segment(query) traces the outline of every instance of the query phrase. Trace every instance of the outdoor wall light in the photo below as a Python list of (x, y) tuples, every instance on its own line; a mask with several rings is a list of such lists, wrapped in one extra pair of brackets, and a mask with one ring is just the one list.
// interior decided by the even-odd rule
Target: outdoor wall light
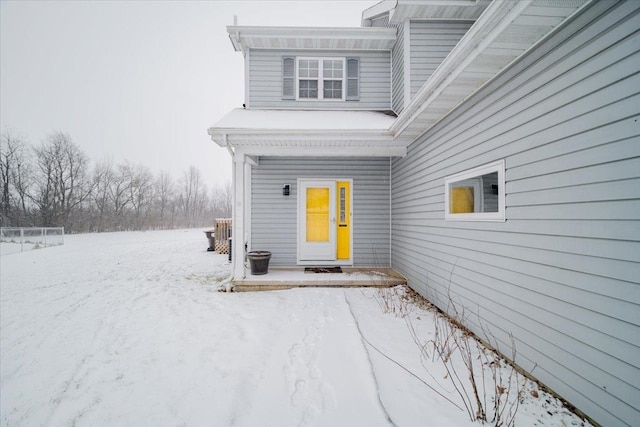
[(285, 184), (282, 189), (282, 192), (283, 196), (289, 196), (290, 194), (290, 186), (289, 184)]

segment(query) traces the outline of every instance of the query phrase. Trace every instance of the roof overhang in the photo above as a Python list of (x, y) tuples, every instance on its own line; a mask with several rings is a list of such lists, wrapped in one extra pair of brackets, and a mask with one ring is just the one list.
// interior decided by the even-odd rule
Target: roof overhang
[(248, 49), (300, 49), (345, 50), (390, 50), (394, 45), (396, 38), (396, 30), (392, 28), (357, 28), (301, 27), (274, 27), (252, 26), (228, 26), (227, 31), (235, 51), (244, 51)]
[(550, 0), (542, 2), (530, 0), (493, 1), (403, 110), (390, 129), (394, 134), (397, 140), (409, 145), (478, 90), (507, 68), (525, 53), (541, 42), (582, 8), (593, 0)]
[[(481, 88), (494, 79), (527, 52), (542, 42), (594, 0), (520, 0), (516, 1), (493, 1), (407, 105), (397, 118), (379, 112), (361, 111), (234, 110), (208, 131), (212, 139), (221, 146), (233, 146), (249, 155), (332, 156), (406, 156), (407, 147)], [(378, 28), (365, 28), (357, 30), (378, 30)], [(419, 3), (399, 0), (398, 3)], [(312, 33), (304, 29), (307, 35)]]
[(405, 156), (407, 147), (395, 141), (389, 129), (396, 117), (381, 112), (363, 111), (311, 111), (289, 110), (258, 110), (234, 109), (208, 130), (213, 141), (222, 147), (232, 147), (238, 152), (252, 156), (333, 156), (382, 157)]
[(432, 20), (474, 20), (478, 18), (489, 4), (492, 0), (384, 0), (362, 12), (362, 26), (370, 26), (370, 21), (388, 14), (390, 23), (395, 24), (401, 23), (408, 19), (417, 20), (427, 19)]

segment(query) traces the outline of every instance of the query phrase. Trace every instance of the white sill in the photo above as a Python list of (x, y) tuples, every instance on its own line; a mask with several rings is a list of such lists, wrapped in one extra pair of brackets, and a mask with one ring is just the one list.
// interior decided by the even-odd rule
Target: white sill
[(481, 213), (467, 214), (451, 214), (445, 213), (445, 221), (480, 221), (505, 222), (506, 220), (504, 213), (491, 213), (485, 214)]

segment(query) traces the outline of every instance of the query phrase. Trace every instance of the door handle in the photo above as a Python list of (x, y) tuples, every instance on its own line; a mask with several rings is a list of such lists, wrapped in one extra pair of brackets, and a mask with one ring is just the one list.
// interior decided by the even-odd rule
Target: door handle
[(334, 216), (330, 221), (335, 224), (336, 223), (336, 219)]

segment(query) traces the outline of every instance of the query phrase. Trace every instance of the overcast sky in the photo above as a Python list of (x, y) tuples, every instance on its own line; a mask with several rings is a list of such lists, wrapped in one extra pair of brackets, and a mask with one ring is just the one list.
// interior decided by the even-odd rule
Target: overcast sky
[(164, 169), (178, 179), (191, 164), (199, 168), (209, 187), (231, 180), (231, 161), (227, 151), (217, 147), (208, 136), (207, 129), (229, 111), (242, 105), (244, 94), (242, 54), (233, 50), (225, 29), (237, 14), (239, 25), (329, 26), (360, 26), (361, 11), (375, 4), (377, 0), (346, 1), (28, 1), (0, 0), (0, 126), (24, 137), (32, 145), (39, 145), (47, 135), (58, 130), (68, 133), (93, 162), (110, 157), (116, 164), (126, 160), (147, 165), (155, 174)]

